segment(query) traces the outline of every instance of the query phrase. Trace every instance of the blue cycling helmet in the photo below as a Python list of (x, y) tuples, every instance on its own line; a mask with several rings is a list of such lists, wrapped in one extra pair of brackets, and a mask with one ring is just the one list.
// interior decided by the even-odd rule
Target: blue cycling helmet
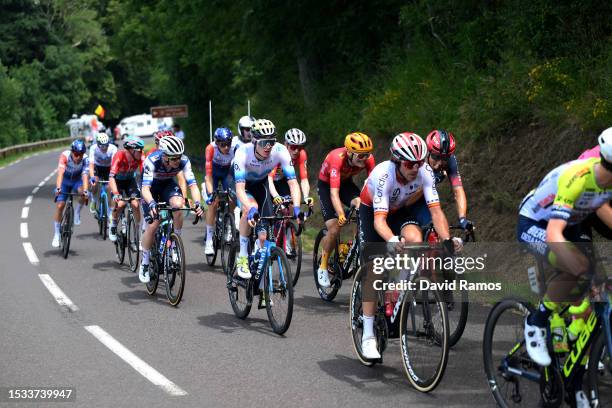
[(86, 152), (86, 148), (85, 143), (81, 140), (74, 140), (71, 145), (71, 150), (72, 152), (84, 154)]
[(143, 149), (145, 144), (143, 140), (138, 137), (134, 136), (128, 136), (124, 141), (124, 145), (123, 143), (124, 148), (128, 149), (132, 148), (133, 149)]
[(222, 128), (217, 128), (214, 133), (214, 137), (215, 141), (223, 142), (231, 140), (233, 135), (230, 129), (226, 127), (220, 127)]

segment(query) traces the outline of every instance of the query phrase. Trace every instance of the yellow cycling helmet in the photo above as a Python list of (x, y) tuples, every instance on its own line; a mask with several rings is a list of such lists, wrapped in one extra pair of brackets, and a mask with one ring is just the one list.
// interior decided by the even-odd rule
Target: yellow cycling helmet
[(350, 152), (355, 153), (370, 153), (373, 149), (373, 145), (371, 140), (366, 134), (359, 132), (349, 133), (345, 138), (344, 145), (346, 149)]

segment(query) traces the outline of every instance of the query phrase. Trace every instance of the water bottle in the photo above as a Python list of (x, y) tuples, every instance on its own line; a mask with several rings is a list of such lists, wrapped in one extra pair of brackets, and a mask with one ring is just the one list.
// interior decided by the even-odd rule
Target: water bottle
[(552, 315), (550, 319), (550, 323), (552, 338), (554, 352), (559, 353), (565, 353), (569, 351), (565, 321), (559, 314), (555, 312)]

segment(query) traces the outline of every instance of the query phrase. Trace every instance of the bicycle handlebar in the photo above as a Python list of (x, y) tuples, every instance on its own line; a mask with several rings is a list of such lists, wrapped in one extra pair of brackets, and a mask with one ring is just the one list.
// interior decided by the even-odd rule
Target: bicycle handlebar
[[(195, 212), (196, 210), (195, 208), (189, 207), (185, 207), (177, 208), (170, 206), (165, 202), (159, 202), (156, 207), (158, 211), (158, 215), (157, 218), (159, 218), (159, 212), (162, 211), (167, 211), (171, 213), (181, 211)], [(201, 217), (197, 215), (192, 223), (192, 225), (196, 225), (199, 221)]]

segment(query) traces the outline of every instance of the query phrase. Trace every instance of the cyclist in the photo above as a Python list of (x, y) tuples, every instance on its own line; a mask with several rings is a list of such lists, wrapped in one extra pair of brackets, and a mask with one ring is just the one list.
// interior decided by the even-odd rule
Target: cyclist
[(110, 140), (107, 134), (99, 132), (96, 136), (96, 142), (90, 147), (89, 158), (89, 174), (91, 185), (91, 193), (92, 201), (90, 205), (90, 213), (95, 214), (95, 209), (97, 206), (97, 198), (99, 186), (97, 183), (98, 180), (108, 181), (112, 158), (117, 151), (117, 147), (114, 145), (110, 145)]
[[(550, 281), (544, 298), (535, 312), (529, 314), (525, 321), (525, 339), (527, 351), (532, 360), (542, 366), (550, 366), (551, 360), (547, 349), (546, 328), (549, 317), (557, 308), (559, 302), (573, 301), (582, 301), (584, 292), (588, 289), (593, 272), (593, 266), (585, 254), (589, 251), (588, 247), (591, 240), (583, 222), (588, 215), (595, 212), (608, 227), (612, 227), (612, 208), (609, 203), (612, 198), (612, 133), (604, 131), (599, 137), (600, 157), (569, 162), (557, 167), (547, 174), (541, 183), (525, 197), (521, 203), (517, 228), (517, 241), (527, 243), (529, 250), (555, 268), (559, 273), (556, 278)], [(582, 375), (577, 375), (575, 387), (577, 406), (590, 406), (581, 388)], [(571, 243), (582, 243), (579, 247)]]
[[(418, 243), (423, 241), (422, 227), (424, 218), (430, 217), (442, 240), (450, 246), (459, 250), (461, 246), (460, 241), (450, 240), (448, 223), (440, 203), (432, 170), (425, 162), (428, 151), (426, 142), (415, 133), (405, 132), (395, 136), (390, 147), (391, 159), (377, 165), (369, 176), (360, 194), (361, 202), (359, 217), (360, 221), (360, 233), (364, 244), (378, 242), (398, 243), (403, 242)], [(363, 318), (364, 324), (362, 342), (362, 352), (366, 359), (380, 359), (373, 326), (376, 306), (375, 301), (363, 301)]]
[(231, 162), (235, 154), (231, 149), (232, 137), (232, 133), (230, 129), (225, 127), (215, 129), (214, 137), (214, 141), (207, 146), (205, 150), (205, 156), (206, 160), (205, 169), (205, 189), (203, 188), (208, 208), (206, 215), (206, 228), (205, 255), (214, 255), (213, 237), (214, 233), (216, 216), (218, 205), (218, 199), (213, 199), (213, 194), (220, 183), (223, 190), (228, 190), (231, 184)]
[[(291, 158), (291, 162), (294, 167), (299, 169), (300, 177), (300, 183), (302, 194), (304, 198), (304, 203), (311, 207), (315, 201), (309, 196), (310, 192), (310, 188), (307, 171), (307, 154), (305, 150), (306, 136), (300, 129), (292, 128), (285, 133), (285, 143)], [(268, 175), (269, 189), (275, 203), (282, 203), (282, 197), (290, 195), (290, 189), (286, 178), (280, 167), (277, 167)]]
[(252, 138), (252, 143), (243, 145), (236, 151), (234, 159), (234, 174), (236, 185), (236, 193), (242, 212), (239, 226), (240, 244), (240, 252), (237, 261), (237, 270), (238, 276), (248, 280), (251, 276), (248, 263), (248, 246), (251, 229), (255, 224), (260, 212), (264, 216), (272, 216), (272, 199), (268, 188), (267, 177), (271, 170), (280, 164), (287, 178), (294, 207), (294, 216), (299, 219), (301, 215), (300, 208), (300, 192), (289, 153), (286, 147), (276, 141), (276, 129), (273, 123), (266, 119), (259, 119), (254, 122), (251, 130)]
[[(160, 130), (153, 133), (155, 145), (148, 150), (144, 155), (142, 161), (143, 163), (149, 155), (159, 150), (159, 144), (160, 140), (164, 137), (171, 136), (175, 136), (174, 132), (166, 129), (164, 130)], [(177, 181), (181, 190), (183, 197), (187, 197), (187, 186), (184, 175), (181, 171), (181, 173), (177, 174)], [(144, 232), (144, 225), (143, 230)]]
[(467, 218), (467, 201), (458, 167), (458, 162), (455, 153), (456, 144), (453, 134), (443, 129), (437, 129), (429, 133), (426, 139), (429, 154), (428, 155), (427, 162), (433, 170), (436, 185), (440, 184), (447, 175), (453, 191), (456, 204), (459, 221), (459, 226), (464, 230), (473, 225)]
[[(201, 216), (203, 212), (200, 206), (200, 192), (192, 170), (190, 160), (184, 154), (184, 145), (182, 140), (175, 136), (168, 136), (161, 139), (159, 145), (159, 150), (145, 159), (142, 183), (143, 211), (149, 223), (143, 235), (142, 241), (143, 253), (139, 276), (140, 282), (149, 283), (149, 270), (150, 249), (153, 244), (154, 236), (160, 221), (155, 219), (157, 215), (157, 201), (166, 202), (174, 208), (182, 208), (185, 204), (185, 198), (175, 180), (175, 176), (182, 172), (185, 177), (193, 199), (196, 215)], [(174, 213), (175, 231), (180, 236), (183, 223), (183, 215), (180, 211)]]
[[(124, 149), (116, 153), (113, 157), (109, 177), (109, 185), (113, 195), (113, 200), (115, 204), (112, 213), (112, 217), (109, 226), (109, 239), (114, 243), (117, 238), (117, 227), (119, 215), (123, 210), (125, 202), (121, 201), (121, 197), (140, 197), (140, 193), (137, 181), (137, 174), (142, 167), (142, 153), (144, 146), (144, 140), (134, 136), (130, 136), (125, 139), (123, 145)], [(140, 223), (140, 217), (139, 204), (137, 200), (131, 200), (131, 205), (134, 210), (134, 216), (137, 223)]]
[(358, 208), (360, 201), (360, 191), (351, 178), (365, 169), (369, 175), (375, 166), (375, 161), (372, 155), (373, 145), (371, 139), (362, 132), (349, 133), (345, 138), (344, 146), (333, 150), (327, 155), (320, 169), (318, 183), (318, 192), (321, 209), (328, 232), (326, 236), (322, 241), (322, 252), (321, 261), (317, 275), (320, 287), (330, 287), (328, 272), (328, 259), (341, 228), (347, 222), (343, 207), (343, 204), (347, 206), (353, 205)]
[(85, 143), (79, 139), (72, 142), (70, 150), (64, 151), (60, 154), (57, 173), (55, 195), (56, 207), (54, 215), (54, 234), (52, 242), (52, 247), (57, 248), (60, 244), (60, 228), (62, 215), (67, 197), (66, 193), (72, 193), (76, 191), (82, 195), (74, 211), (74, 225), (81, 225), (80, 212), (88, 196), (88, 159), (85, 155), (86, 151)]
[(238, 148), (245, 144), (248, 144), (251, 140), (252, 133), (251, 132), (252, 127), (255, 120), (252, 116), (242, 116), (239, 121), (237, 126), (238, 130), (238, 134), (232, 138), (231, 148), (234, 155)]

